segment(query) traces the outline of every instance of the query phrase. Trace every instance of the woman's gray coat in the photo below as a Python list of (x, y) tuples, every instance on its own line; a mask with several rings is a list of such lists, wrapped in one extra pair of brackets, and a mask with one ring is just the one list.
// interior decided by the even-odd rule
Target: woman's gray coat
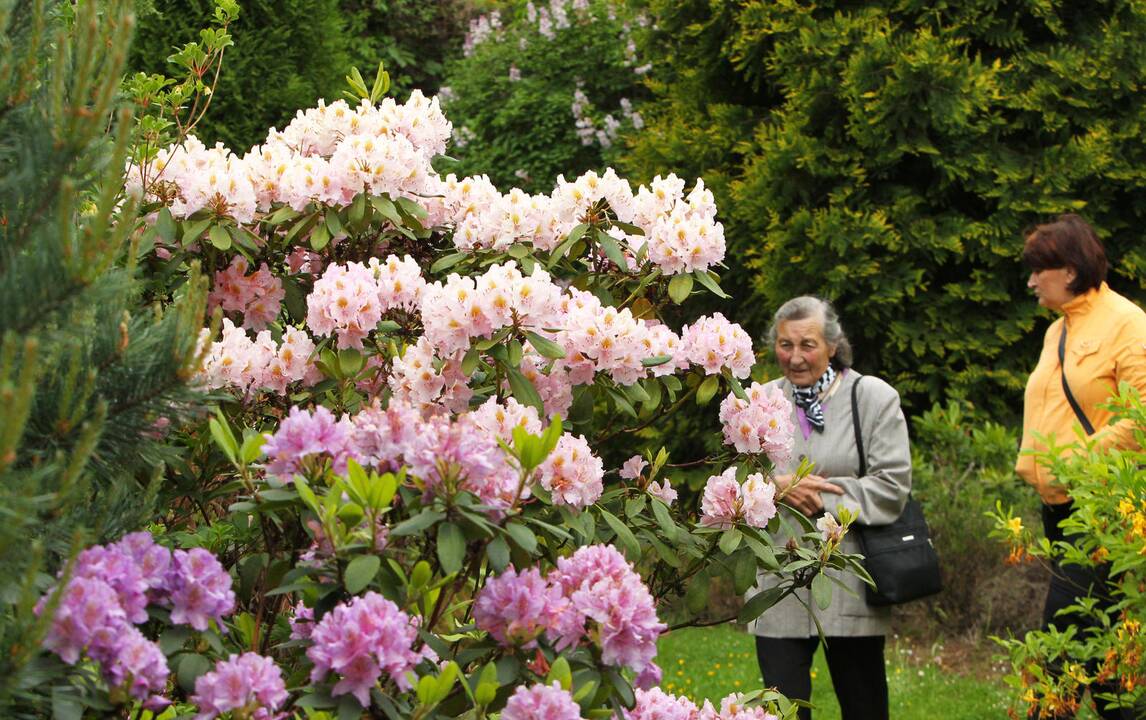
[[(843, 374), (828, 398), (822, 402), (825, 424), (823, 433), (813, 431), (805, 441), (793, 406), (792, 422), (796, 428), (793, 456), (787, 465), (777, 467), (777, 474), (793, 473), (805, 456), (815, 463), (811, 472), (844, 489), (844, 495), (822, 493), (825, 511), (837, 516), (841, 505), (858, 512), (859, 521), (875, 525), (891, 523), (901, 514), (911, 488), (911, 460), (907, 427), (897, 391), (884, 381), (849, 369)], [(815, 613), (826, 637), (886, 635), (890, 629), (890, 608), (867, 606), (863, 582), (853, 575), (827, 571), (852, 590), (852, 595), (834, 584), (830, 606), (822, 611), (815, 605), (807, 588), (795, 591), (804, 604), (791, 595), (768, 610), (748, 627), (753, 634), (780, 638), (812, 637), (818, 634), (811, 612)], [(851, 412), (851, 388), (861, 376), (857, 400), (867, 463), (867, 475), (858, 479), (859, 461)], [(781, 547), (790, 536), (803, 534), (791, 511), (781, 510), (781, 527), (775, 539)], [(859, 545), (853, 532), (846, 534), (840, 549), (846, 553), (859, 553)], [(785, 378), (768, 383), (779, 387), (791, 401), (793, 386)], [(760, 575), (757, 591), (777, 585), (774, 577)]]

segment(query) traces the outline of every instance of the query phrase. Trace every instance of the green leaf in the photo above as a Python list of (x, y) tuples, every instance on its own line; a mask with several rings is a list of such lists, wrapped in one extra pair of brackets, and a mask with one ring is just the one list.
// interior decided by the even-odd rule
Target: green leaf
[(544, 415), (544, 404), (540, 395), (530, 380), (517, 368), (505, 365), (512, 395), (522, 404), (534, 407), (540, 414)]
[(551, 686), (555, 681), (559, 683), (562, 688), (567, 691), (571, 691), (573, 680), (570, 665), (565, 656), (559, 656), (551, 666), (544, 684)]
[(774, 587), (752, 596), (745, 604), (738, 616), (738, 622), (744, 624), (754, 620), (780, 600), (784, 593), (784, 589), (780, 587)]
[(420, 532), (430, 527), (445, 517), (444, 513), (431, 510), (423, 510), (418, 514), (398, 524), (391, 530), (391, 534), (397, 536), (412, 535)]
[(616, 239), (602, 231), (594, 231), (594, 237), (597, 242), (604, 251), (607, 257), (623, 271), (628, 271), (628, 265), (624, 255)]
[(223, 451), (232, 464), (238, 465), (239, 447), (235, 437), (227, 421), (221, 412), (217, 410), (214, 417), (209, 420), (209, 428), (212, 436), (216, 443)]
[(213, 219), (207, 219), (193, 222), (184, 222), (183, 227), (182, 245), (187, 246), (199, 240), (204, 231), (212, 224)]
[(647, 367), (654, 367), (662, 365), (673, 360), (674, 359), (672, 355), (658, 355), (642, 359), (642, 366)]
[(312, 212), (296, 221), (295, 223), (287, 233), (284, 239), (284, 243), (288, 246), (292, 245), (296, 239), (310, 230), (318, 221), (320, 214), (316, 212)]
[(475, 348), (470, 348), (463, 357), (461, 364), (461, 370), (464, 375), (468, 376), (472, 375), (480, 359), (481, 353)]
[(726, 299), (731, 298), (720, 287), (718, 283), (718, 279), (714, 274), (709, 271), (696, 270), (693, 274), (698, 282), (714, 294), (721, 298)]
[(693, 278), (691, 274), (678, 274), (669, 282), (668, 291), (669, 296), (675, 304), (681, 304), (688, 298), (692, 290), (694, 283)]
[(210, 228), (208, 233), (211, 244), (219, 250), (226, 250), (230, 249), (232, 245), (232, 241), (231, 237), (224, 227), (214, 223)]
[(735, 528), (728, 528), (723, 533), (719, 542), (719, 549), (726, 555), (731, 555), (740, 544), (742, 537), (740, 531)]
[(532, 331), (526, 331), (526, 336), (532, 347), (540, 354), (544, 357), (552, 359), (559, 359), (564, 358), (566, 354), (562, 346)]
[(325, 248), (331, 238), (330, 234), (325, 224), (317, 224), (312, 231), (309, 239), (309, 243), (313, 250), (320, 251)]
[(466, 542), (464, 534), (460, 527), (452, 523), (442, 523), (438, 528), (437, 541), (437, 552), (440, 563), (444, 572), (450, 574), (459, 572), (462, 568), (464, 562), (466, 549)]
[(502, 572), (508, 566), (510, 558), (510, 553), (508, 545), (504, 537), (499, 535), (486, 546), (486, 553), (495, 571)]
[(616, 535), (619, 543), (626, 552), (630, 559), (635, 561), (640, 558), (641, 552), (640, 545), (633, 533), (622, 521), (609, 511), (599, 506), (598, 511), (603, 518)]
[(658, 523), (665, 538), (670, 542), (675, 542), (680, 529), (672, 518), (669, 510), (665, 503), (657, 498), (653, 498), (650, 504), (652, 508), (654, 516)]
[(685, 594), (685, 604), (689, 611), (695, 614), (702, 612), (708, 605), (710, 579), (703, 572), (694, 576)]
[(184, 691), (189, 693), (194, 690), (195, 680), (210, 670), (212, 664), (208, 658), (199, 654), (190, 653), (179, 656), (176, 674), (177, 681)]
[(430, 268), (430, 273), (436, 275), (454, 266), (470, 257), (470, 253), (458, 252), (443, 256), (434, 262)]
[(380, 557), (373, 555), (363, 555), (354, 558), (347, 566), (344, 575), (344, 585), (348, 593), (354, 595), (364, 590), (375, 577), (381, 564)]
[(708, 403), (716, 393), (719, 387), (719, 376), (715, 375), (709, 375), (698, 388), (696, 397), (697, 403), (702, 406)]
[(527, 527), (514, 521), (506, 523), (505, 529), (515, 544), (531, 555), (537, 551), (537, 540), (534, 532)]
[(177, 231), (177, 226), (168, 207), (164, 207), (158, 212), (154, 226), (156, 234), (163, 240), (167, 242), (173, 242)]
[(750, 552), (744, 549), (739, 555), (733, 567), (733, 576), (734, 592), (739, 595), (742, 595), (754, 586), (757, 578), (757, 566), (754, 555)]
[(827, 575), (822, 572), (814, 577), (811, 584), (811, 589), (812, 595), (818, 607), (822, 610), (826, 609), (830, 605), (833, 591), (831, 582)]
[(325, 223), (328, 231), (332, 238), (341, 235), (343, 232), (343, 226), (338, 212), (333, 209), (328, 209), (325, 215)]

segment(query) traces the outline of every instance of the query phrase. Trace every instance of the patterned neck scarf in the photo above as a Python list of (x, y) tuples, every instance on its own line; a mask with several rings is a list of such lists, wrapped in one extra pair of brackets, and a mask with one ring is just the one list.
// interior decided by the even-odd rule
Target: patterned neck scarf
[(803, 409), (810, 425), (818, 432), (824, 432), (824, 417), (821, 402), (821, 396), (832, 384), (836, 378), (836, 371), (829, 365), (824, 374), (810, 387), (794, 387), (794, 401), (797, 406)]

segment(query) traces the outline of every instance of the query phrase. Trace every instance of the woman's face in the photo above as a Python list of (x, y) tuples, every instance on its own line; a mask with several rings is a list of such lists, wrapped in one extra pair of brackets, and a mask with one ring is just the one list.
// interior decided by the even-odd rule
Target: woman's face
[(823, 325), (820, 318), (813, 317), (804, 319), (784, 321), (778, 325), (775, 347), (777, 359), (786, 378), (796, 386), (810, 386), (823, 375), (836, 351), (836, 347), (827, 344), (823, 335)]
[(1029, 277), (1027, 286), (1033, 290), (1040, 305), (1056, 311), (1061, 309), (1063, 305), (1075, 297), (1075, 293), (1069, 290), (1068, 286), (1074, 281), (1076, 275), (1074, 270), (1068, 267), (1032, 271)]

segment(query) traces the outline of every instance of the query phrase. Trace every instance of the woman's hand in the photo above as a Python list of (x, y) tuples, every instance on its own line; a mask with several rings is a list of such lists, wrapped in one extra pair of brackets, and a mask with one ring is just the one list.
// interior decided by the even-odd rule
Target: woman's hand
[(826, 492), (839, 495), (844, 494), (844, 490), (839, 486), (829, 482), (821, 476), (810, 474), (797, 481), (793, 474), (776, 476), (775, 483), (781, 491), (783, 501), (795, 508), (808, 517), (812, 517), (823, 511), (824, 507), (822, 493)]

